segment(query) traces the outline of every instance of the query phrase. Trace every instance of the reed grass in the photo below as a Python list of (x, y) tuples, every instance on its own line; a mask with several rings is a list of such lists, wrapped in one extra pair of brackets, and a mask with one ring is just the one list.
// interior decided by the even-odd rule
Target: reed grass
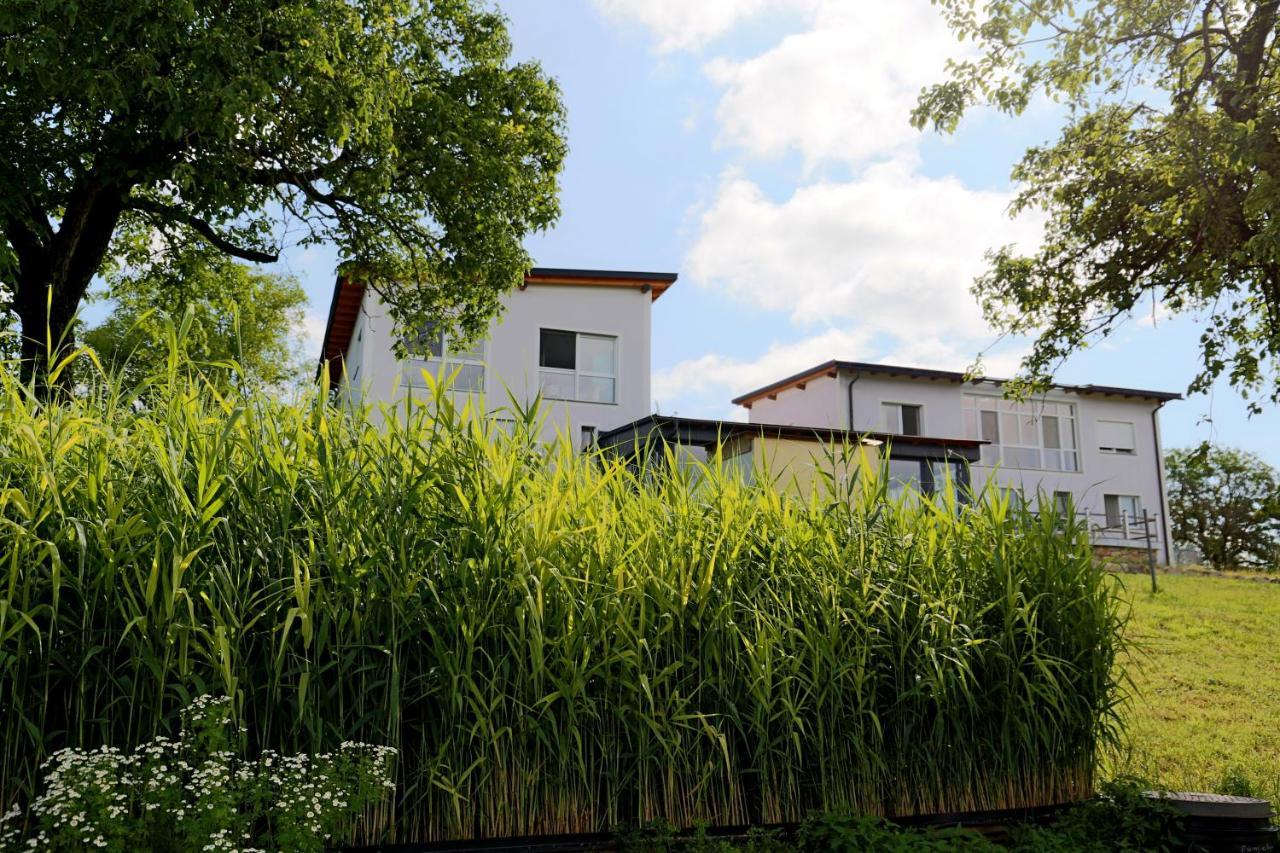
[(1117, 738), (1122, 605), (1072, 522), (1033, 518), (995, 492), (968, 506), (954, 494), (890, 502), (874, 471), (846, 495), (820, 486), (801, 498), (743, 478), (715, 460), (637, 472), (615, 458), (538, 445), (537, 412), (512, 405), (505, 427), (448, 403), (378, 413), (332, 405), (322, 392), (286, 402), (264, 395), (225, 396), (175, 359), (166, 373), (134, 388), (94, 375), (75, 399), (42, 404), (0, 373), (0, 806), (31, 794), (37, 765), (59, 746), (109, 743), (124, 747), (175, 730), (179, 710), (202, 693), (231, 696), (249, 747), (313, 753), (351, 739), (399, 748), (397, 803), (365, 821), (360, 838), (404, 841), (590, 831), (660, 819), (675, 825), (795, 822), (811, 810), (888, 814), (1004, 808), (1078, 799), (1091, 791), (1096, 752)]

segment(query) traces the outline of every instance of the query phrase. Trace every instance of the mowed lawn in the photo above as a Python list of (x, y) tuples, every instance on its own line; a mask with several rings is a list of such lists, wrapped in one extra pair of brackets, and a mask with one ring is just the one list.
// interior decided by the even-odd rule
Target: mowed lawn
[(1151, 595), (1148, 577), (1129, 575), (1120, 577), (1133, 604), (1128, 637), (1138, 645), (1129, 668), (1139, 693), (1126, 712), (1131, 748), (1114, 762), (1114, 770), (1133, 772), (1170, 789), (1212, 791), (1221, 789), (1228, 773), (1242, 773), (1259, 795), (1280, 804), (1280, 584), (1189, 575), (1160, 575), (1158, 594)]

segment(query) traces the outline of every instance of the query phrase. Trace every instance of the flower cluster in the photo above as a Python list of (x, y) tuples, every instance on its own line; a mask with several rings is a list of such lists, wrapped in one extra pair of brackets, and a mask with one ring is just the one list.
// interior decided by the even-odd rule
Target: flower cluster
[(396, 751), (388, 747), (346, 742), (330, 753), (284, 756), (267, 750), (253, 760), (241, 758), (232, 747), (232, 726), (233, 709), (229, 698), (199, 697), (183, 712), (181, 731), (176, 741), (159, 736), (127, 754), (114, 747), (58, 751), (42, 766), (45, 788), (25, 812), (16, 806), (0, 818), (0, 849), (129, 851), (139, 849), (157, 850), (247, 851), (257, 849), (322, 850), (326, 841), (350, 829), (360, 813), (384, 800), (394, 788), (392, 767)]

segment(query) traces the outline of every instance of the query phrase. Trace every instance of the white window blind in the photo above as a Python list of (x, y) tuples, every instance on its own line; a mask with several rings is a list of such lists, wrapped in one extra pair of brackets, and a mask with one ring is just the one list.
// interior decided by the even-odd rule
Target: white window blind
[(1096, 421), (1097, 439), (1099, 450), (1103, 452), (1129, 455), (1133, 455), (1136, 451), (1135, 428), (1133, 422), (1104, 420)]

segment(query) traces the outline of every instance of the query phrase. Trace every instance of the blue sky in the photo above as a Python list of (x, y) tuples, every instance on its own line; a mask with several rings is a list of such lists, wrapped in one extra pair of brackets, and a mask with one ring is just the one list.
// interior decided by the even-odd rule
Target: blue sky
[[(697, 0), (503, 0), (518, 58), (537, 58), (562, 87), (568, 110), (570, 154), (563, 180), (561, 221), (553, 231), (532, 237), (527, 244), (538, 265), (676, 271), (681, 279), (654, 307), (654, 397), (662, 412), (711, 417), (741, 416), (728, 401), (737, 394), (832, 357), (963, 370), (987, 347), (986, 372), (1010, 374), (1026, 341), (994, 342), (967, 290), (987, 248), (1008, 243), (1032, 246), (1040, 229), (1034, 220), (1012, 222), (1004, 213), (1011, 190), (1008, 171), (1026, 146), (1052, 138), (1061, 116), (1053, 106), (1039, 103), (1017, 121), (977, 111), (950, 138), (913, 131), (906, 116), (921, 85), (939, 78), (944, 57), (960, 49), (942, 28), (927, 0)], [(1070, 359), (1058, 376), (1063, 381), (1183, 391), (1197, 364), (1196, 319), (1147, 317), (1131, 321), (1118, 336)], [(1210, 440), (1251, 449), (1280, 465), (1280, 417), (1274, 410), (1250, 420), (1240, 397), (1224, 385), (1213, 394), (1167, 405), (1161, 417), (1167, 447)], [(335, 258), (327, 249), (288, 250), (279, 267), (300, 277), (310, 298), (307, 345), (314, 352), (331, 292)]]

